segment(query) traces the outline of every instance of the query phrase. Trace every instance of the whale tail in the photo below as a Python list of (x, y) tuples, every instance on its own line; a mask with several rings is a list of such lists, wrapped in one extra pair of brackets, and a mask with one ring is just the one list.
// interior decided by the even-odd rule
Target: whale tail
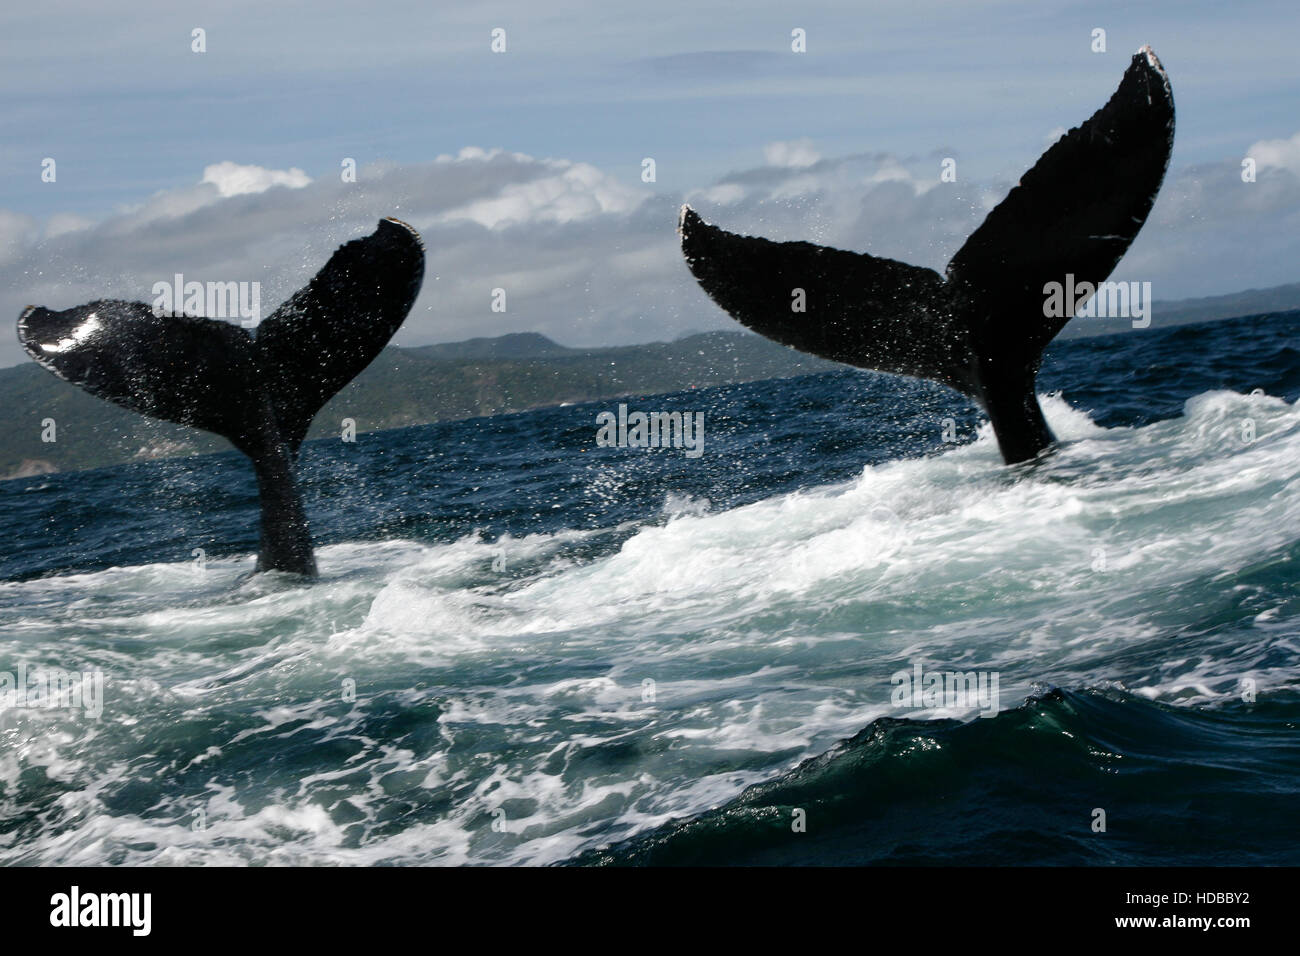
[(679, 228), (684, 256), (694, 277), (715, 302), (744, 326), (789, 347), (863, 368), (936, 380), (972, 397), (988, 412), (1005, 461), (1012, 463), (1033, 458), (1054, 441), (1033, 390), (1042, 352), (1073, 314), (1048, 314), (1046, 288), (1051, 282), (1099, 285), (1107, 278), (1146, 221), (1170, 159), (1174, 130), (1174, 104), (1168, 78), (1149, 46), (1136, 53), (1111, 99), (1081, 126), (1063, 135), (1036, 163), (950, 260), (945, 275), (898, 261), (799, 242), (779, 242), (732, 234), (704, 222), (690, 207), (683, 207)]
[(420, 289), (424, 267), (424, 248), (414, 228), (392, 218), (382, 220), (374, 234), (343, 244), (311, 281), (258, 326), (255, 335), (231, 323), (190, 316), (157, 315), (146, 303), (102, 299), (59, 312), (35, 306), (25, 309), (18, 321), (18, 338), (29, 355), (49, 371), (98, 397), (143, 414), (220, 434), (251, 459), (257, 474), (261, 507), (261, 541), (257, 569), (315, 575), (315, 564), (308, 527), (292, 472), (301, 444), (317, 411), (379, 354), (406, 317)]

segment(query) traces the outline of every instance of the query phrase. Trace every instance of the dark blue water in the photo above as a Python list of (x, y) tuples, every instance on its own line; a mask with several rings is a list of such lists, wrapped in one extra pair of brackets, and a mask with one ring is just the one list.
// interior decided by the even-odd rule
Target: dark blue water
[[(0, 858), (8, 862), (1157, 863), (1296, 863), (1300, 782), (1300, 527), (1299, 312), (1054, 344), (1039, 379), (1062, 448), (1039, 465), (1004, 468), (975, 407), (931, 384), (849, 371), (627, 400), (634, 409), (706, 413), (706, 454), (595, 447), (597, 403), (308, 443), (302, 481), (324, 575), (314, 587), (247, 579), (256, 545), (256, 485), (238, 454), (147, 463), (0, 483), (0, 660), (104, 674), (104, 710), (0, 709)], [(919, 662), (926, 668), (1000, 674), (997, 716), (892, 703), (890, 676)], [(942, 440), (948, 417), (959, 442)]]

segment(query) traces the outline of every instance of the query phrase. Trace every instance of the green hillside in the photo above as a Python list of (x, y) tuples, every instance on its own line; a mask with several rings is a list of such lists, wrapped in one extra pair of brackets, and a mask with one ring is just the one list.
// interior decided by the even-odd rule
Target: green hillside
[[(538, 334), (520, 334), (426, 347), (386, 349), (367, 370), (328, 403), (315, 420), (309, 437), (337, 435), (343, 419), (353, 418), (360, 432), (506, 413), (559, 404), (670, 392), (692, 388), (805, 374), (839, 367), (744, 332), (716, 332), (693, 335), (674, 342), (588, 350), (565, 348)], [(10, 409), (7, 426), (0, 434), (0, 477), (89, 468), (151, 458), (201, 454), (230, 448), (222, 438), (189, 428), (152, 420), (101, 401), (30, 363), (0, 370), (0, 403)], [(42, 442), (43, 420), (54, 419), (56, 441)]]

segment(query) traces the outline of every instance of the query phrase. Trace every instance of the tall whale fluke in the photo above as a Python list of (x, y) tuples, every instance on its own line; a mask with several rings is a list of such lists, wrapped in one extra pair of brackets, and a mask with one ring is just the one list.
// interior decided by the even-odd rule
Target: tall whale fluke
[(26, 352), (46, 369), (96, 396), (142, 414), (220, 434), (251, 459), (257, 477), (261, 510), (261, 540), (256, 570), (316, 575), (311, 539), (294, 475), (299, 449), (314, 416), (328, 400), (372, 362), (403, 322), (420, 290), (424, 269), (424, 247), (416, 230), (391, 217), (381, 221), (375, 233), (343, 244), (313, 278), (252, 332), (228, 322), (190, 316), (159, 315), (146, 303), (102, 299), (59, 312), (32, 305), (18, 319), (18, 337)]
[[(683, 206), (678, 228), (690, 272), (714, 301), (743, 325), (782, 344), (826, 358), (868, 369), (935, 380), (968, 395), (986, 410), (1007, 464), (1034, 458), (1054, 441), (1034, 392), (1042, 352), (1070, 317), (1047, 315), (1045, 286), (1070, 276), (1094, 286), (1106, 280), (1147, 219), (1169, 162), (1174, 136), (1174, 104), (1168, 77), (1152, 50), (1145, 46), (1135, 54), (1116, 92), (1100, 110), (1049, 148), (952, 257), (945, 274), (889, 259), (798, 242), (779, 242), (733, 234), (704, 222), (689, 206)], [(795, 289), (803, 290), (803, 312), (791, 308)]]

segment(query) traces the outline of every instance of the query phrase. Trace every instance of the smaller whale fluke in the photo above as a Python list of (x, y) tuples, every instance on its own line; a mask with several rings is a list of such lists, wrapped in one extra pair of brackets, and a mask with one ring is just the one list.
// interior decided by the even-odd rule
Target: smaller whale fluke
[(104, 299), (59, 312), (31, 305), (18, 318), (18, 337), (25, 350), (44, 368), (98, 397), (149, 416), (210, 431), (223, 436), (251, 460), (257, 476), (261, 509), (261, 540), (257, 569), (315, 575), (316, 569), (309, 531), (293, 473), (300, 446), (317, 411), (377, 356), (403, 322), (418, 295), (424, 271), (424, 250), (418, 234), (408, 225), (392, 218), (382, 220), (374, 234), (342, 245), (314, 278), (257, 327), (255, 334), (228, 322), (190, 316), (157, 315), (149, 304)]
[[(1074, 277), (1076, 284), (1104, 282), (1146, 221), (1168, 165), (1174, 136), (1174, 104), (1168, 78), (1150, 47), (1143, 47), (1133, 58), (1116, 92), (1100, 110), (1051, 146), (951, 259), (945, 274), (893, 260), (798, 242), (779, 242), (733, 234), (704, 222), (690, 207), (683, 207), (679, 227), (683, 252), (692, 274), (713, 300), (741, 324), (782, 344), (826, 358), (868, 369), (935, 380), (968, 395), (987, 411), (1007, 464), (1032, 459), (1054, 441), (1037, 400), (1035, 381), (1043, 350), (1073, 314), (1048, 315), (1046, 285)], [(802, 312), (793, 308), (796, 290), (802, 290)]]

